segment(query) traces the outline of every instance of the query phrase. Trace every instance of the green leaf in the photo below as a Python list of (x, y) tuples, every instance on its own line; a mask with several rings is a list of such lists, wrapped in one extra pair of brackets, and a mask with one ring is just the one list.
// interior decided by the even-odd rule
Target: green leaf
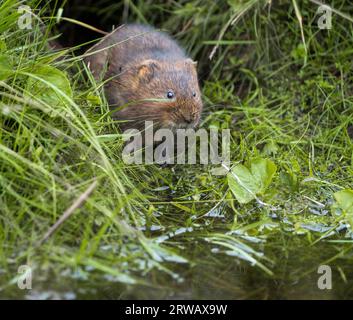
[(32, 73), (41, 80), (35, 78), (30, 77), (28, 81), (28, 88), (32, 94), (36, 96), (53, 107), (57, 106), (61, 104), (65, 101), (64, 95), (65, 95), (71, 98), (72, 94), (70, 83), (65, 73), (51, 66), (42, 66), (35, 69)]
[(228, 184), (231, 190), (238, 201), (240, 203), (244, 204), (249, 202), (255, 198), (258, 194), (264, 194), (264, 193), (270, 184), (277, 169), (275, 164), (271, 161), (267, 159), (258, 158), (250, 160), (250, 169), (241, 164), (234, 167), (231, 171), (227, 176), (228, 180)]
[(228, 184), (230, 188), (237, 200), (241, 203), (247, 203), (254, 199), (254, 195), (259, 188), (254, 179), (249, 169), (242, 165), (236, 165), (227, 176), (228, 180)]
[(261, 158), (251, 161), (251, 171), (260, 188), (257, 193), (264, 193), (267, 188), (270, 184), (277, 169), (276, 165), (271, 161), (266, 159), (259, 159)]
[(346, 190), (337, 191), (339, 192), (334, 193), (334, 197), (336, 201), (336, 203), (342, 210), (342, 211), (346, 213), (346, 214), (353, 215), (353, 190), (349, 189), (344, 189)]
[(7, 47), (5, 41), (4, 41), (0, 39), (0, 52), (6, 52)]
[(0, 80), (4, 80), (8, 78), (8, 77), (12, 75), (13, 71), (11, 59), (6, 55), (0, 54)]
[(88, 101), (94, 105), (98, 106), (103, 104), (101, 99), (98, 95), (96, 95), (91, 92), (86, 96), (87, 101)]
[(279, 149), (277, 144), (273, 141), (272, 140), (267, 143), (266, 144), (263, 149), (262, 152), (264, 155), (270, 155), (268, 156), (275, 155), (276, 155)]
[(349, 223), (352, 229), (353, 229), (353, 190), (349, 189), (345, 189), (334, 193), (334, 197), (336, 201), (337, 202), (333, 204), (332, 209), (335, 209), (334, 210), (338, 208), (342, 210), (343, 214), (345, 214), (346, 219)]

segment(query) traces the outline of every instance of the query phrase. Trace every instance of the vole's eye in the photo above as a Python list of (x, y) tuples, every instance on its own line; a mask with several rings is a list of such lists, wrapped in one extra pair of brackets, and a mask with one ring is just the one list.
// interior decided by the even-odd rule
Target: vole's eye
[(167, 98), (169, 99), (173, 99), (174, 97), (174, 92), (170, 90), (167, 92)]
[(192, 96), (195, 97), (196, 97), (196, 92), (192, 92)]

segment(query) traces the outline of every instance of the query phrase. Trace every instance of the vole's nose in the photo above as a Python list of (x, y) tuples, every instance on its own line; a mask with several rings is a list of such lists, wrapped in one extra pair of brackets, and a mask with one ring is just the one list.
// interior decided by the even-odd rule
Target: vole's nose
[(185, 123), (190, 124), (194, 121), (194, 117), (191, 115), (187, 116), (183, 116), (183, 119)]

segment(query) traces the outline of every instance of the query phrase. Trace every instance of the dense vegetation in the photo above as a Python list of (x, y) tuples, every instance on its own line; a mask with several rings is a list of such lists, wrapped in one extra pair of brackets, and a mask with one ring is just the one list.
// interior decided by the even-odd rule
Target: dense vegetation
[[(75, 4), (34, 0), (26, 2), (32, 10), (32, 29), (20, 29), (18, 23), (20, 1), (0, 0), (0, 297), (17, 297), (66, 298), (96, 296), (109, 297), (194, 297), (265, 298), (302, 296), (315, 297), (325, 295), (316, 286), (318, 265), (329, 264), (334, 272), (334, 295), (341, 297), (352, 297), (353, 227), (353, 59), (353, 20), (347, 14), (353, 10), (350, 1), (335, 0), (330, 3), (334, 9), (331, 30), (319, 30), (316, 1), (263, 1), (259, 0), (199, 1), (99, 1)], [(83, 21), (88, 25), (106, 30), (125, 22), (142, 22), (166, 30), (180, 42), (193, 59), (197, 60), (205, 107), (200, 127), (231, 128), (231, 150), (232, 170), (253, 191), (250, 195), (238, 185), (232, 174), (218, 176), (211, 174), (212, 166), (196, 165), (127, 165), (121, 160), (122, 138), (111, 118), (100, 83), (95, 83), (82, 62), (83, 47), (89, 44), (80, 42), (80, 34), (87, 28), (79, 26), (72, 48), (59, 50), (50, 48), (48, 38), (61, 42), (58, 30), (78, 21), (65, 21), (66, 13), (74, 10), (97, 14), (97, 20)], [(48, 230), (90, 186), (93, 190), (67, 220), (45, 241), (41, 241)], [(20, 291), (16, 286), (18, 266), (31, 265), (33, 272), (33, 291)], [(91, 31), (95, 38), (84, 39), (93, 43), (101, 34)], [(258, 177), (260, 186), (250, 185)]]

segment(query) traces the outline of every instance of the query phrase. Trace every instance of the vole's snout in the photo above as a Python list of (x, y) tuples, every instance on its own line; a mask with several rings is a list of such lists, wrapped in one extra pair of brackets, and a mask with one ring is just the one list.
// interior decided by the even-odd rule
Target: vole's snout
[(200, 112), (197, 110), (185, 111), (180, 114), (180, 115), (178, 123), (179, 127), (184, 128), (193, 128), (197, 126), (199, 121), (200, 116)]
[(186, 116), (183, 116), (183, 120), (186, 124), (190, 124), (194, 122), (196, 119), (194, 115), (190, 115)]

